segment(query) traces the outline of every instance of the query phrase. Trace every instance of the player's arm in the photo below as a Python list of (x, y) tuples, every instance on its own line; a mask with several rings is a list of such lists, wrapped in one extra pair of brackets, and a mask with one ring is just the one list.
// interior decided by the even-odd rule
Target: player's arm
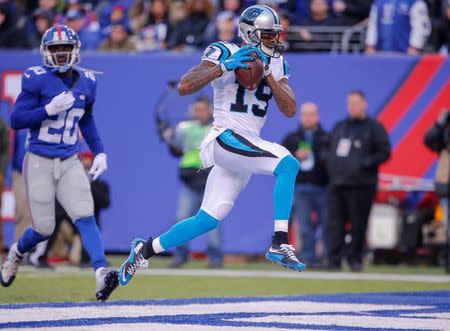
[(22, 90), (18, 97), (14, 106), (14, 110), (11, 114), (11, 128), (15, 130), (23, 129), (28, 128), (32, 128), (40, 125), (42, 121), (48, 118), (45, 107), (39, 107), (39, 98), (35, 95), (25, 90)]
[(270, 74), (265, 78), (271, 90), (273, 96), (279, 108), (284, 115), (289, 118), (294, 116), (296, 112), (296, 101), (295, 96), (291, 88), (288, 83), (288, 80), (285, 78), (280, 79), (279, 81), (275, 80), (272, 74)]
[(182, 77), (178, 85), (178, 91), (180, 95), (187, 95), (196, 92), (208, 84), (215, 79), (221, 76), (223, 72), (219, 64), (215, 64), (207, 60), (203, 60), (200, 64), (196, 66), (191, 69), (184, 75)]
[(82, 134), (85, 140), (93, 154), (97, 155), (104, 152), (104, 148), (103, 143), (99, 135), (92, 112), (93, 106), (93, 102), (86, 106), (86, 111), (82, 118), (80, 119), (79, 123), (79, 127)]
[(254, 50), (249, 46), (244, 46), (231, 55), (230, 51), (222, 43), (212, 43), (205, 51), (200, 64), (194, 67), (185, 74), (181, 79), (178, 86), (178, 91), (180, 95), (187, 95), (196, 92), (227, 71), (232, 71), (239, 68), (248, 68), (248, 65), (243, 62), (255, 60), (250, 55)]
[(279, 108), (284, 115), (289, 118), (295, 115), (296, 111), (296, 101), (295, 96), (291, 88), (288, 83), (289, 72), (289, 68), (286, 61), (283, 58), (283, 65), (284, 75), (280, 80), (276, 80), (272, 74), (269, 64), (269, 60), (267, 56), (257, 47), (251, 46), (253, 50), (264, 63), (264, 77), (271, 90), (273, 96)]

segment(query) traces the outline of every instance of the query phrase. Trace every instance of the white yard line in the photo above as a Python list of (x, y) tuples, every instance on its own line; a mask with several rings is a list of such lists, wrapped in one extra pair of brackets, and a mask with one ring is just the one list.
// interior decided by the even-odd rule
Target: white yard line
[[(137, 271), (141, 275), (166, 276), (192, 276), (221, 277), (240, 278), (244, 277), (255, 278), (271, 278), (294, 279), (346, 280), (364, 280), (387, 281), (417, 282), (434, 283), (448, 283), (450, 287), (450, 276), (444, 275), (412, 275), (398, 274), (364, 273), (332, 272), (307, 272), (301, 273), (290, 271), (246, 270), (217, 270), (195, 269), (147, 269)], [(84, 274), (91, 273), (91, 269), (80, 269), (75, 267), (65, 266), (55, 268), (56, 273), (52, 271), (41, 270), (25, 266), (20, 270), (32, 273), (22, 276), (29, 277), (39, 276), (43, 274), (56, 275), (63, 273), (79, 273)]]

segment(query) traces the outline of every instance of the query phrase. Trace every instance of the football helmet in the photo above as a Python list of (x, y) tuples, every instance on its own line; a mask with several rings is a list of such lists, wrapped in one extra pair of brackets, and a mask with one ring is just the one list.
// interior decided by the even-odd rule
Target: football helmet
[(75, 31), (68, 27), (63, 25), (55, 25), (47, 30), (44, 34), (41, 41), (40, 50), (43, 57), (43, 64), (47, 67), (52, 68), (61, 73), (66, 72), (80, 62), (80, 51), (81, 43)]
[(255, 5), (246, 9), (241, 15), (239, 21), (239, 36), (243, 39), (245, 43), (253, 45), (261, 49), (268, 57), (279, 57), (283, 50), (284, 46), (279, 40), (279, 35), (283, 30), (279, 16), (272, 8), (264, 5)]

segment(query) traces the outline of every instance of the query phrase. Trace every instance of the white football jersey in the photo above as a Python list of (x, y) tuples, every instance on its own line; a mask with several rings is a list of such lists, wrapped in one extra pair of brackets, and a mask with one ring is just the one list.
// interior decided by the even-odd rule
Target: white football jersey
[[(256, 89), (251, 91), (246, 89), (238, 83), (234, 71), (223, 72), (223, 74), (211, 82), (214, 92), (214, 125), (233, 130), (234, 131), (259, 135), (261, 129), (264, 125), (269, 101), (272, 96), (271, 91), (264, 78)], [(226, 42), (216, 42), (209, 45), (204, 52), (202, 59), (217, 64), (226, 59), (241, 48), (234, 44)], [(276, 80), (289, 77), (289, 67), (282, 55), (278, 58), (270, 58), (270, 67), (273, 75)]]

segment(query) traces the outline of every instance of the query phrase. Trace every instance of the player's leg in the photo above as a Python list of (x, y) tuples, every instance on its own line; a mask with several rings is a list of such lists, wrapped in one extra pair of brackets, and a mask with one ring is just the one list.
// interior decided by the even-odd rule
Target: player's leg
[(14, 280), (24, 254), (30, 251), (40, 242), (44, 241), (53, 233), (55, 225), (55, 192), (53, 172), (53, 163), (51, 159), (44, 158), (28, 152), (24, 160), (23, 170), (26, 188), (26, 192), (31, 219), (31, 227), (27, 228), (17, 242), (12, 245), (8, 254), (1, 267), (0, 279), (2, 286), (9, 286)]
[(235, 200), (250, 178), (250, 174), (246, 173), (237, 173), (215, 166), (209, 174), (201, 207), (196, 215), (179, 222), (166, 232), (157, 238), (146, 241), (141, 239), (135, 239), (131, 245), (131, 252), (128, 258), (121, 267), (119, 273), (119, 283), (124, 286), (127, 285), (138, 268), (142, 268), (146, 267), (146, 260), (154, 255), (168, 250), (168, 249), (182, 245), (203, 234), (216, 228), (221, 220), (227, 215), (233, 206)]
[(291, 155), (287, 149), (277, 144), (266, 141), (256, 136), (245, 136), (235, 133), (231, 130), (227, 130), (218, 137), (214, 143), (214, 163), (226, 169), (235, 169), (239, 171), (272, 175), (276, 176), (276, 181), (273, 194), (275, 214), (274, 231), (272, 246), (266, 254), (266, 258), (271, 261), (299, 271), (305, 270), (305, 265), (299, 262), (295, 256), (293, 246), (288, 244), (288, 225), (291, 212), (293, 199), (295, 182), (299, 167), (298, 161)]
[(94, 213), (94, 207), (90, 184), (83, 167), (79, 160), (75, 156), (61, 162), (61, 177), (58, 183), (56, 193), (58, 200), (74, 223), (80, 233), (84, 247), (89, 255), (96, 278), (96, 295), (98, 300), (106, 300), (118, 284), (117, 279), (117, 271), (108, 271), (104, 249), (103, 240), (95, 220)]
[[(196, 197), (197, 192), (185, 184), (186, 183), (181, 182), (178, 200), (177, 218), (177, 222), (181, 221), (196, 214), (199, 208), (201, 201), (197, 204)], [(178, 246), (174, 250), (174, 257), (172, 262), (171, 267), (176, 268), (180, 267), (188, 261), (189, 255), (189, 249), (188, 244)]]

